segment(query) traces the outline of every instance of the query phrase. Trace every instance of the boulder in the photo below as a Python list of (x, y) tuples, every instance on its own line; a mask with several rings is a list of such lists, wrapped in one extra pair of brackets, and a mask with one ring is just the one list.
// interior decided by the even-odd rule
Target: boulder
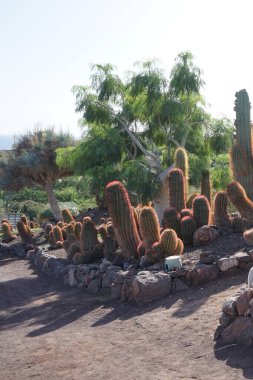
[(239, 316), (243, 316), (248, 315), (250, 307), (250, 302), (253, 297), (253, 289), (247, 289), (246, 291), (237, 297), (236, 302), (236, 306)]
[(148, 271), (142, 271), (133, 277), (131, 285), (132, 294), (134, 299), (138, 304), (147, 303), (161, 298), (166, 296), (170, 294), (171, 288), (171, 279), (169, 274), (161, 272), (155, 273)]
[(215, 256), (206, 252), (201, 252), (199, 258), (200, 263), (203, 264), (212, 264), (215, 260), (216, 262)]
[(216, 264), (212, 265), (200, 264), (201, 265), (197, 265), (194, 269), (188, 271), (187, 276), (186, 274), (186, 279), (189, 283), (192, 286), (196, 286), (201, 284), (206, 283), (217, 278), (219, 276), (219, 272), (218, 268)]
[(223, 304), (222, 311), (222, 312), (232, 317), (237, 317), (238, 315), (236, 304), (236, 301), (238, 297), (234, 296), (227, 299), (226, 298)]
[(251, 346), (253, 343), (253, 319), (250, 317), (245, 317), (239, 316), (227, 327), (222, 331), (221, 336), (224, 343), (236, 343), (247, 346)]
[(215, 240), (220, 237), (220, 233), (219, 232), (215, 227), (206, 225), (199, 228), (194, 232), (193, 241), (194, 245), (204, 245), (209, 243)]
[(235, 257), (231, 256), (232, 257), (225, 257), (218, 260), (217, 263), (220, 270), (220, 271), (224, 272), (228, 270), (238, 266), (238, 261)]
[(100, 278), (96, 278), (94, 279), (90, 282), (89, 282), (87, 290), (88, 293), (91, 294), (96, 295), (100, 293), (101, 287), (101, 280)]

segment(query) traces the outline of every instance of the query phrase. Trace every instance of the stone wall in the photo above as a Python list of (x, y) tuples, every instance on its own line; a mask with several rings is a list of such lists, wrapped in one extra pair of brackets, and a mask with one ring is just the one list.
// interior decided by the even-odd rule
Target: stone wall
[(65, 259), (54, 256), (53, 251), (49, 254), (40, 248), (32, 249), (32, 247), (23, 243), (16, 243), (9, 246), (6, 244), (0, 244), (0, 254), (7, 254), (6, 253), (31, 260), (37, 269), (49, 275), (59, 279), (67, 285), (80, 287), (87, 293), (95, 295), (105, 296), (113, 300), (121, 299), (123, 301), (135, 301), (139, 304), (153, 301), (166, 296), (175, 291), (185, 290), (190, 286), (195, 286), (207, 283), (218, 278), (222, 273), (236, 269), (245, 268), (251, 268), (253, 260), (253, 252), (239, 252), (232, 256), (226, 257), (216, 260), (214, 256), (204, 253), (200, 255), (200, 261), (193, 265), (190, 260), (184, 259), (182, 267), (170, 272), (164, 272), (162, 263), (140, 269), (133, 265), (127, 265), (123, 268), (119, 266), (115, 266), (105, 259), (100, 260), (98, 263), (76, 265), (69, 262)]
[(215, 340), (221, 339), (223, 343), (230, 344), (235, 343), (247, 346), (253, 346), (253, 288), (245, 287), (240, 289), (238, 293), (234, 296), (230, 298), (225, 300), (223, 304), (221, 317), (219, 318), (220, 324), (215, 333)]

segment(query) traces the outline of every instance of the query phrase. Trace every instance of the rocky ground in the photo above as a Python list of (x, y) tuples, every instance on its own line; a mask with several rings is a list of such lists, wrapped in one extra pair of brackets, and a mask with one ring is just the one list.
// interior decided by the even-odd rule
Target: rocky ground
[[(176, 293), (160, 301), (144, 306), (119, 302), (113, 303), (98, 297), (91, 297), (81, 289), (64, 286), (61, 282), (42, 274), (35, 274), (28, 261), (20, 260), (6, 256), (0, 256), (0, 354), (1, 379), (82, 379), (125, 379), (201, 379), (253, 379), (253, 350), (240, 348), (236, 345), (220, 346), (213, 342), (213, 335), (217, 325), (224, 299), (233, 295), (247, 281), (247, 271), (237, 271), (235, 275), (224, 275), (216, 281), (203, 286)], [(221, 252), (231, 252), (221, 246)], [(232, 248), (235, 243), (228, 240)]]

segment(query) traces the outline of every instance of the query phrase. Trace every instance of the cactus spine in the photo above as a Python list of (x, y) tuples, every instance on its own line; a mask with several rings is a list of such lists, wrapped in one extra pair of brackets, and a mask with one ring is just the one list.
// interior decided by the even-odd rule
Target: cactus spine
[(194, 198), (193, 205), (193, 216), (196, 222), (197, 228), (201, 227), (204, 225), (208, 225), (210, 220), (211, 214), (210, 204), (209, 203), (207, 198), (206, 197), (202, 195), (203, 196), (198, 196)]
[(166, 229), (162, 232), (161, 237), (160, 243), (163, 253), (164, 251), (165, 257), (169, 256), (174, 255), (175, 250), (177, 249), (178, 243), (178, 239), (177, 235), (175, 231), (171, 229)]
[(135, 257), (136, 259), (138, 256), (138, 247), (141, 241), (139, 236), (135, 219), (129, 197), (127, 191), (121, 182), (117, 181), (114, 181), (109, 183), (106, 187), (106, 199), (109, 211), (112, 221), (114, 232), (119, 245), (125, 258)]
[(233, 174), (234, 180), (239, 182), (245, 190), (248, 197), (253, 201), (253, 173), (252, 130), (250, 118), (250, 110), (251, 106), (250, 104), (248, 95), (245, 89), (243, 89), (235, 94), (235, 104), (236, 118), (235, 122), (236, 130), (236, 141), (231, 151), (230, 156), (231, 169)]
[(187, 208), (186, 207), (186, 198), (185, 185), (185, 181), (183, 173), (181, 169), (172, 169), (168, 177), (169, 194), (170, 206), (176, 208), (180, 213), (181, 209)]
[(208, 200), (210, 205), (211, 205), (211, 187), (212, 189), (211, 183), (210, 174), (209, 170), (204, 170), (202, 171), (201, 182), (201, 195), (205, 195)]
[(193, 243), (193, 236), (196, 229), (196, 223), (193, 217), (190, 216), (186, 216), (181, 219), (181, 236), (184, 244), (189, 245)]
[(221, 228), (222, 229), (226, 229), (230, 227), (231, 225), (230, 218), (227, 211), (228, 204), (228, 200), (227, 193), (224, 191), (220, 191), (216, 193), (214, 200), (214, 224)]
[(189, 173), (189, 169), (188, 156), (186, 150), (182, 147), (180, 147), (176, 149), (174, 160), (175, 164), (175, 167), (181, 169), (183, 173), (185, 182), (185, 193), (187, 197), (188, 191), (188, 187)]
[(8, 242), (13, 240), (17, 237), (12, 233), (10, 226), (10, 224), (6, 222), (2, 222), (2, 227), (3, 241)]
[(238, 182), (232, 182), (227, 185), (227, 194), (231, 202), (239, 212), (240, 213), (242, 218), (244, 218), (251, 224), (253, 224), (253, 202), (248, 198), (244, 189)]
[(158, 219), (154, 209), (151, 207), (145, 207), (141, 210), (139, 218), (140, 227), (140, 231), (142, 239), (147, 246), (148, 247), (153, 245), (153, 243), (161, 241), (160, 240), (160, 228)]
[(178, 211), (173, 207), (170, 207), (164, 211), (163, 222), (163, 226), (166, 228), (172, 229), (176, 231), (177, 235), (180, 235), (180, 215)]
[(32, 240), (32, 235), (26, 225), (21, 221), (21, 220), (17, 222), (17, 229), (21, 238), (23, 242), (28, 243), (30, 243)]
[(67, 209), (63, 209), (62, 212), (63, 219), (65, 223), (69, 223), (73, 221), (74, 221), (74, 219), (70, 211), (66, 208)]

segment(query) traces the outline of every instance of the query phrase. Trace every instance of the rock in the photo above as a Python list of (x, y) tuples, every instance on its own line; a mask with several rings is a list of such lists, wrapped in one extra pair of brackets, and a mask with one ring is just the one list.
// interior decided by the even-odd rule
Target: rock
[(145, 254), (144, 257), (143, 255), (140, 259), (140, 265), (139, 263), (140, 269), (145, 269), (143, 268), (149, 267), (150, 264)]
[(135, 301), (139, 304), (150, 302), (161, 298), (166, 296), (170, 294), (171, 288), (171, 279), (169, 274), (161, 272), (157, 273), (152, 273), (148, 271), (143, 271), (134, 276), (131, 285), (132, 294)]
[(236, 304), (237, 309), (239, 316), (242, 316), (247, 315), (247, 312), (250, 307), (250, 302), (253, 297), (253, 289), (249, 289), (237, 297)]
[(9, 246), (7, 244), (0, 242), (0, 254), (4, 254), (3, 255), (10, 253)]
[[(18, 242), (20, 243), (13, 244), (13, 245), (9, 247), (9, 253), (14, 256), (17, 256), (21, 258), (25, 258), (26, 256), (27, 248), (27, 244), (22, 242)], [(29, 247), (30, 249), (30, 244)]]
[(99, 293), (101, 289), (101, 280), (100, 278), (96, 278), (92, 280), (88, 285), (87, 292), (90, 294), (96, 295), (99, 294)]
[(199, 258), (200, 263), (203, 264), (211, 264), (215, 261), (217, 260), (215, 258), (214, 255), (212, 255), (206, 252), (201, 252)]
[(120, 270), (115, 272), (109, 271), (108, 274), (108, 279), (112, 282), (110, 283), (119, 284), (123, 283), (125, 274), (127, 273)]
[(235, 257), (231, 256), (232, 257), (226, 257), (222, 258), (217, 261), (218, 266), (221, 271), (224, 272), (228, 270), (238, 266), (238, 261)]
[(101, 264), (100, 263), (99, 270), (102, 272), (100, 273), (105, 272), (106, 272), (108, 268), (108, 267), (112, 266), (111, 262), (105, 259), (104, 258)]
[(226, 298), (223, 304), (222, 311), (222, 312), (232, 317), (234, 317), (238, 316), (237, 308), (236, 305), (236, 301), (238, 297), (234, 296), (236, 297), (231, 297), (227, 299)]
[(111, 298), (112, 300), (116, 300), (120, 298), (121, 294), (122, 285), (120, 284), (112, 284), (111, 289)]
[(253, 250), (250, 250), (248, 253), (249, 256), (251, 261), (253, 261)]
[(72, 266), (69, 265), (67, 270), (68, 272), (68, 277), (67, 282), (69, 286), (74, 287), (72, 286), (77, 286), (78, 284), (78, 282), (75, 276), (76, 269), (74, 265)]
[(253, 268), (251, 268), (248, 274), (248, 286), (249, 288), (253, 288)]
[(220, 318), (219, 317), (219, 321), (222, 327), (225, 328), (231, 324), (234, 320), (236, 317), (237, 316), (232, 316), (227, 314), (223, 312)]
[(251, 261), (249, 254), (246, 252), (238, 252), (234, 254), (233, 257), (235, 257), (238, 261), (240, 263), (245, 262), (247, 263)]
[(93, 280), (96, 276), (96, 272), (98, 271), (94, 269), (90, 271), (92, 272), (89, 273), (90, 280)]
[(170, 274), (171, 278), (185, 277), (187, 274), (188, 270), (183, 266), (181, 267), (175, 268), (175, 270), (171, 271)]
[(236, 343), (247, 346), (251, 346), (253, 343), (253, 319), (250, 317), (245, 317), (239, 316), (227, 327), (225, 328), (221, 334), (222, 339), (224, 343)]
[(219, 271), (217, 265), (212, 265), (200, 264), (193, 269), (188, 271), (187, 276), (186, 274), (186, 279), (189, 283), (192, 286), (196, 286), (201, 284), (206, 283), (217, 278), (219, 275)]
[(193, 239), (194, 245), (204, 245), (209, 243), (215, 240), (220, 237), (220, 234), (218, 230), (212, 226), (206, 226), (203, 226), (197, 229), (194, 233)]
[(189, 287), (185, 280), (181, 278), (172, 278), (172, 289), (173, 293), (175, 291), (184, 291), (188, 289), (189, 289)]

